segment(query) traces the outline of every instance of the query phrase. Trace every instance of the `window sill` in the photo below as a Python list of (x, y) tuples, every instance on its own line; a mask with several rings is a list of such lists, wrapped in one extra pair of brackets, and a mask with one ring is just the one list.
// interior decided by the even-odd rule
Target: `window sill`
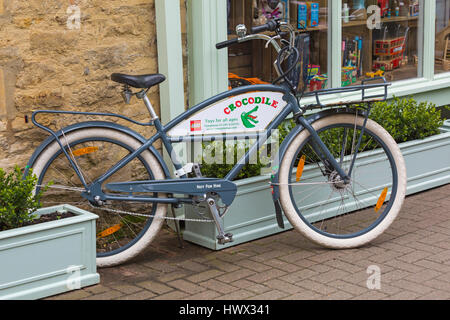
[[(425, 78), (418, 78), (393, 82), (392, 85), (388, 89), (388, 99), (395, 97), (393, 96), (399, 97), (413, 95), (426, 92), (448, 88), (450, 87), (450, 73), (436, 75), (434, 80), (430, 80)], [(352, 102), (361, 100), (361, 92), (355, 93), (335, 94), (323, 97), (320, 100), (322, 104), (327, 105), (339, 102)], [(317, 100), (313, 97), (310, 97), (302, 99), (301, 106), (315, 104)], [(383, 90), (381, 89), (366, 90), (366, 95), (383, 94)]]

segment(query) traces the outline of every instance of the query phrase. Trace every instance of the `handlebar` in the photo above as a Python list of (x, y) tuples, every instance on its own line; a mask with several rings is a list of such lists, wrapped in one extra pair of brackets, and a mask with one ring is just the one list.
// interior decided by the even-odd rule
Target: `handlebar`
[[(261, 33), (267, 31), (276, 31), (279, 27), (280, 25), (278, 20), (270, 20), (269, 22), (263, 25), (254, 27), (251, 30), (252, 35), (250, 35), (246, 37), (253, 36), (257, 36), (258, 33)], [(244, 39), (240, 38), (236, 38), (238, 39), (233, 39), (221, 42), (216, 44), (216, 48), (218, 49), (222, 49), (238, 43), (242, 41)]]
[[(252, 40), (266, 40), (266, 48), (270, 45), (272, 45), (278, 54), (278, 57), (274, 64), (279, 77), (273, 82), (276, 83), (284, 79), (292, 89), (292, 91), (296, 91), (296, 85), (293, 85), (287, 77), (288, 74), (292, 72), (297, 65), (297, 62), (291, 63), (287, 71), (282, 70), (281, 65), (284, 61), (294, 53), (295, 53), (296, 61), (299, 61), (300, 55), (295, 45), (295, 36), (296, 36), (294, 27), (288, 23), (277, 19), (268, 21), (265, 25), (253, 27), (251, 30), (251, 34), (247, 34), (247, 28), (243, 25), (238, 25), (236, 28), (237, 38), (221, 42), (216, 44), (216, 48), (219, 49), (225, 48), (238, 43), (241, 43)], [(289, 41), (282, 39), (286, 35), (285, 31), (288, 31), (289, 37)], [(275, 35), (264, 34), (265, 31), (277, 32)]]
[[(280, 52), (281, 48), (275, 40), (279, 39), (287, 33), (281, 31), (283, 29), (290, 32), (290, 42), (291, 48), (294, 44), (295, 32), (291, 25), (278, 19), (274, 19), (263, 25), (254, 27), (251, 30), (251, 34), (246, 35), (246, 29), (243, 25), (244, 31), (243, 35), (238, 33), (238, 38), (233, 39), (224, 41), (216, 44), (216, 49), (221, 49), (240, 43), (248, 41), (257, 39), (264, 40), (273, 45), (276, 51)], [(266, 31), (277, 31), (277, 36), (272, 37), (266, 34), (260, 34)]]
[(238, 43), (239, 43), (239, 41), (236, 37), (235, 39), (233, 39), (221, 42), (216, 44), (216, 48), (218, 49), (222, 49)]
[(270, 20), (269, 22), (260, 26), (253, 27), (251, 30), (252, 34), (255, 34), (267, 31), (276, 31), (279, 27), (279, 21), (277, 20)]

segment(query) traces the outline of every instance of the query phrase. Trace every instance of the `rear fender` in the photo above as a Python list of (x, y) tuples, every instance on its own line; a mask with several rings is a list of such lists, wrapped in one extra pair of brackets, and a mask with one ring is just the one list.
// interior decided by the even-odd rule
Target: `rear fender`
[[(134, 138), (143, 144), (147, 141), (143, 136), (136, 132), (126, 127), (111, 122), (93, 121), (88, 122), (84, 122), (71, 125), (57, 132), (55, 136), (61, 137), (63, 132), (66, 134), (75, 131), (88, 128), (99, 128), (112, 129), (117, 130), (130, 136)], [(24, 173), (25, 175), (28, 174), (29, 169), (32, 168), (37, 159), (42, 152), (57, 139), (53, 136), (50, 136), (37, 148), (29, 160)], [(163, 169), (166, 179), (171, 177), (170, 173), (160, 153), (152, 146), (150, 146), (149, 150), (155, 157)]]

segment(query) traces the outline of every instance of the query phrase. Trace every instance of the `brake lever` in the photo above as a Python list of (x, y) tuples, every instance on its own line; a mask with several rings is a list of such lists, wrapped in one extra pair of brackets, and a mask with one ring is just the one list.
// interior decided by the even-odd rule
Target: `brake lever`
[(281, 39), (281, 36), (280, 35), (276, 35), (276, 36), (270, 38), (267, 42), (265, 46), (266, 50), (268, 48), (271, 43), (279, 39)]

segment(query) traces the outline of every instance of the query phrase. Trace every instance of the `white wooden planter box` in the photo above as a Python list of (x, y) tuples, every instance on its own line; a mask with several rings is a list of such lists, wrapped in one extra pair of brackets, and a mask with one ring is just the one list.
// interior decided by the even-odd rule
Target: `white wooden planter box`
[[(276, 220), (274, 206), (269, 185), (270, 179), (267, 175), (237, 181), (238, 189), (237, 196), (229, 211), (223, 219), (226, 232), (233, 233), (234, 242), (224, 245), (219, 245), (216, 240), (217, 232), (214, 224), (197, 223), (186, 221), (183, 239), (214, 250), (218, 250), (288, 230), (292, 228), (285, 217), (285, 229), (279, 228)], [(446, 121), (441, 134), (421, 140), (411, 141), (399, 145), (405, 158), (408, 176), (408, 183), (407, 194), (409, 195), (450, 183), (450, 121)], [(377, 172), (377, 162), (376, 157), (364, 159), (368, 178)], [(302, 204), (305, 212), (314, 220), (314, 210), (318, 205), (311, 203)], [(318, 174), (314, 170), (305, 168), (303, 175), (305, 180), (310, 175)], [(190, 208), (186, 210), (186, 218), (199, 218)], [(370, 199), (371, 195), (367, 194), (366, 200), (370, 202), (377, 200)], [(380, 184), (380, 189), (384, 188)], [(338, 199), (335, 204), (338, 205)]]
[(96, 269), (96, 231), (95, 220), (99, 217), (91, 213), (68, 205), (62, 205), (38, 210), (35, 214), (42, 215), (61, 210), (66, 210), (76, 214), (76, 216), (55, 221), (48, 222), (0, 232), (0, 300), (21, 300), (38, 299), (66, 292), (99, 283), (100, 277)]

